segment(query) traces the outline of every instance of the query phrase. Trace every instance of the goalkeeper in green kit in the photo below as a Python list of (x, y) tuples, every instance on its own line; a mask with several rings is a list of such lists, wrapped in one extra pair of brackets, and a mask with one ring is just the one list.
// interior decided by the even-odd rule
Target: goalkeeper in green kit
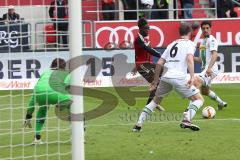
[(31, 97), (29, 102), (25, 120), (24, 125), (25, 129), (27, 127), (31, 128), (31, 121), (33, 113), (35, 109), (35, 107), (36, 103), (39, 107), (36, 116), (35, 136), (34, 143), (37, 144), (42, 144), (41, 137), (41, 131), (43, 127), (46, 118), (46, 114), (49, 106), (53, 105), (59, 109), (67, 109), (70, 114), (70, 106), (72, 102), (72, 99), (66, 89), (69, 85), (70, 81), (69, 75), (67, 78), (67, 76), (69, 73), (65, 70), (66, 66), (66, 61), (60, 58), (55, 58), (52, 62), (50, 69), (41, 74), (40, 78), (35, 86), (33, 91), (33, 95)]

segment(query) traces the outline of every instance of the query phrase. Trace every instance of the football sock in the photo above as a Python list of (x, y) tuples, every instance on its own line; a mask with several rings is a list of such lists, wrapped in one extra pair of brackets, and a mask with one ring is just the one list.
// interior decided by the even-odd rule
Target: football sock
[(149, 114), (150, 115), (153, 111), (155, 107), (156, 109), (157, 105), (153, 100), (149, 103), (149, 104), (145, 106), (145, 107), (141, 113), (138, 120), (137, 125), (140, 126), (142, 125), (147, 118)]
[(193, 102), (194, 101), (190, 101), (188, 106), (191, 106)]
[(146, 105), (150, 103), (153, 99), (155, 95), (156, 90), (152, 91), (151, 91), (147, 102)]
[(192, 119), (195, 115), (198, 109), (203, 105), (203, 101), (201, 100), (194, 100), (196, 101), (191, 101), (193, 102), (189, 105), (187, 113), (187, 118), (190, 122)]
[(217, 96), (217, 94), (211, 90), (210, 89), (208, 96), (212, 99), (218, 102), (218, 104), (222, 104), (223, 102), (221, 98)]
[(41, 106), (38, 110), (36, 120), (35, 134), (38, 135), (40, 135), (42, 129), (46, 118), (47, 107), (45, 106)]
[(190, 112), (188, 112), (189, 110), (190, 105), (191, 106), (193, 101), (190, 101), (187, 109), (185, 110), (184, 115), (184, 120), (190, 121)]

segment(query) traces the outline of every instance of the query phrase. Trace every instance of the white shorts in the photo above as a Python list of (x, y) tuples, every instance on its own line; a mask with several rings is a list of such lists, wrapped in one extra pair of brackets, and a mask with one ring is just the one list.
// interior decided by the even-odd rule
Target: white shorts
[(217, 75), (219, 71), (217, 70), (219, 69), (216, 69), (212, 68), (212, 75), (210, 76), (206, 76), (206, 73), (207, 67), (200, 73), (199, 77), (203, 80), (203, 83), (204, 81), (203, 86), (211, 86), (211, 82)]
[(158, 97), (164, 97), (170, 93), (174, 88), (175, 90), (175, 91), (185, 98), (191, 97), (192, 96), (198, 93), (199, 93), (199, 91), (195, 86), (191, 86), (189, 89), (186, 84), (187, 84), (188, 80), (186, 79), (182, 79), (164, 78), (162, 77), (156, 91), (155, 95)]

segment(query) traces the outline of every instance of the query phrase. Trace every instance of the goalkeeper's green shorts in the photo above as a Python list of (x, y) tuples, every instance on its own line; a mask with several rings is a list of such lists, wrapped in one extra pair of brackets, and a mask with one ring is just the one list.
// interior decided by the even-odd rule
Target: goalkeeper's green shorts
[(32, 96), (34, 96), (34, 100), (39, 106), (48, 105), (54, 105), (64, 102), (73, 100), (71, 96), (67, 94), (63, 94), (56, 92), (44, 93), (46, 92), (42, 92), (40, 93), (36, 93)]

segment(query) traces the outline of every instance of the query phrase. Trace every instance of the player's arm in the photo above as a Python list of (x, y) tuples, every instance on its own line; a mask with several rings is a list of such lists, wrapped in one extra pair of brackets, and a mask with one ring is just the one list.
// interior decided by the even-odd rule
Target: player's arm
[(24, 122), (24, 128), (32, 128), (31, 119), (32, 119), (32, 115), (35, 109), (35, 105), (36, 97), (34, 96), (35, 92), (35, 90), (29, 101), (27, 111)]
[(199, 55), (198, 57), (194, 57), (194, 62), (201, 63), (202, 63), (201, 57)]
[[(200, 56), (195, 57), (194, 55), (193, 59), (194, 57), (194, 62), (196, 62), (201, 64), (202, 62), (202, 60), (200, 54), (198, 55)], [(196, 48), (196, 47), (195, 46), (195, 48)]]
[(215, 51), (211, 51), (212, 55), (210, 62), (206, 71), (206, 75), (209, 76), (211, 76), (212, 72), (212, 68), (215, 62), (217, 61), (218, 55), (217, 51), (213, 50)]
[(217, 61), (218, 55), (217, 51), (213, 50), (215, 51), (211, 51), (212, 55), (208, 68), (210, 68), (211, 69), (216, 61)]
[(217, 61), (218, 55), (218, 51), (217, 53), (218, 48), (218, 44), (216, 39), (212, 39), (210, 42), (210, 49), (212, 56), (207, 69), (206, 71), (206, 75), (209, 76), (211, 76), (212, 72), (212, 68), (216, 61)]
[(187, 63), (188, 69), (190, 76), (190, 80), (188, 82), (188, 87), (191, 87), (193, 85), (194, 81), (194, 56), (192, 54), (188, 54), (187, 57)]
[(148, 45), (145, 44), (144, 41), (143, 42), (139, 36), (137, 40), (138, 43), (141, 47), (152, 55), (156, 57), (160, 57), (159, 58), (161, 57), (160, 54), (161, 56), (160, 52), (159, 52), (156, 50), (152, 48)]
[[(193, 85), (194, 81), (194, 63), (195, 57), (194, 59), (194, 54), (196, 50), (195, 44), (191, 45), (189, 44), (188, 50), (187, 53), (186, 62), (187, 60), (187, 65), (190, 76), (190, 78), (187, 84), (188, 87), (191, 87)], [(200, 56), (199, 58), (201, 59)]]

